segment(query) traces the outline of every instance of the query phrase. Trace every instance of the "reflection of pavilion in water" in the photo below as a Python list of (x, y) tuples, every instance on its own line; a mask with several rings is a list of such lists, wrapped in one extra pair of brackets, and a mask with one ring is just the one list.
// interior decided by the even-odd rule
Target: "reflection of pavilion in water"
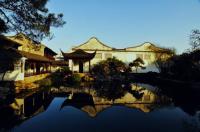
[(132, 90), (125, 93), (121, 98), (117, 98), (113, 100), (105, 97), (101, 97), (97, 95), (97, 91), (93, 89), (70, 89), (70, 88), (63, 90), (66, 92), (71, 92), (71, 93), (68, 98), (63, 103), (61, 107), (61, 109), (65, 107), (66, 106), (72, 106), (85, 112), (88, 113), (89, 116), (94, 117), (99, 113), (104, 110), (110, 107), (117, 105), (125, 106), (125, 107), (138, 109), (146, 113), (151, 111), (162, 104), (169, 103), (170, 99), (164, 96), (159, 96), (153, 92), (143, 88), (143, 87), (132, 85)]

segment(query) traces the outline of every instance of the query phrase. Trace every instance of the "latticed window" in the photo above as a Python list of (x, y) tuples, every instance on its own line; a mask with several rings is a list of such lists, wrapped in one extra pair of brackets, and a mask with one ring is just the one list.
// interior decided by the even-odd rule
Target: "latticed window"
[(105, 53), (105, 59), (112, 58), (112, 54), (110, 53)]
[(95, 58), (98, 59), (102, 59), (102, 53), (96, 53)]

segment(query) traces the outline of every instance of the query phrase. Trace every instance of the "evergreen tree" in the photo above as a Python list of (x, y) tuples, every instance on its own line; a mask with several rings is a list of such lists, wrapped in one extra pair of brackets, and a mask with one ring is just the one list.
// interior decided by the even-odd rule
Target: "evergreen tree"
[(131, 67), (135, 67), (136, 71), (137, 74), (138, 68), (146, 69), (145, 68), (147, 67), (142, 66), (145, 64), (143, 60), (139, 57), (138, 58), (133, 61), (133, 62), (128, 65)]
[(0, 34), (11, 32), (19, 33), (23, 33), (25, 34), (32, 39), (37, 41), (41, 41), (43, 38), (52, 36), (50, 29), (52, 27), (59, 27), (64, 25), (65, 23), (63, 20), (63, 16), (64, 15), (60, 14), (49, 13), (48, 9), (45, 7), (48, 1), (49, 0), (0, 0)]

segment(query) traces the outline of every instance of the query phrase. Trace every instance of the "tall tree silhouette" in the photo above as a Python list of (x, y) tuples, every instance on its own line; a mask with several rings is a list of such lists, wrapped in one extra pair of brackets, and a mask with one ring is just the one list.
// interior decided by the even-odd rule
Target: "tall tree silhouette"
[(50, 28), (53, 27), (59, 27), (64, 25), (65, 23), (63, 20), (63, 14), (59, 14), (49, 13), (48, 9), (44, 6), (47, 4), (48, 0), (0, 0), (0, 34), (9, 32), (22, 33), (26, 34), (29, 37), (34, 40), (39, 41), (46, 37), (52, 37), (52, 33), (50, 32)]
[(197, 30), (193, 30), (191, 35), (190, 36), (190, 45), (192, 46), (192, 50), (195, 50), (200, 48), (200, 30), (196, 29)]

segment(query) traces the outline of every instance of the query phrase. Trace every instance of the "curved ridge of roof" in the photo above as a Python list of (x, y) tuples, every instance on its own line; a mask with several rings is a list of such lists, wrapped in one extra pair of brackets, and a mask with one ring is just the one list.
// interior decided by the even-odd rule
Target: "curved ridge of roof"
[(92, 37), (87, 41), (84, 43), (74, 47), (71, 49), (76, 49), (81, 46), (86, 44), (93, 40), (97, 41), (98, 43), (108, 48), (114, 49), (114, 48), (107, 45), (100, 41), (97, 37), (94, 36)]
[(154, 44), (150, 42), (144, 42), (141, 44), (134, 46), (124, 48), (120, 49), (112, 47), (109, 46), (103, 43), (96, 37), (91, 37), (88, 41), (84, 43), (79, 45), (72, 48), (72, 50), (76, 50), (80, 48), (80, 47), (89, 43), (92, 41), (95, 41), (99, 44), (105, 47), (109, 48), (109, 50), (122, 50), (127, 51), (132, 49), (133, 51), (135, 47), (136, 48), (141, 47), (143, 46), (147, 44), (148, 44), (149, 50), (160, 52), (165, 52), (169, 51), (169, 49), (160, 47), (155, 45), (156, 44)]
[(125, 49), (134, 48), (140, 47), (148, 43), (149, 44), (155, 47), (158, 47), (156, 45), (150, 42), (143, 42), (143, 43), (138, 45), (125, 48)]
[(149, 44), (148, 49), (155, 51), (168, 52), (169, 52), (169, 49), (167, 48), (165, 48), (157, 46), (154, 44), (150, 42), (145, 42), (139, 45), (125, 48), (125, 50), (128, 50), (133, 48), (137, 48), (142, 46), (146, 44)]

